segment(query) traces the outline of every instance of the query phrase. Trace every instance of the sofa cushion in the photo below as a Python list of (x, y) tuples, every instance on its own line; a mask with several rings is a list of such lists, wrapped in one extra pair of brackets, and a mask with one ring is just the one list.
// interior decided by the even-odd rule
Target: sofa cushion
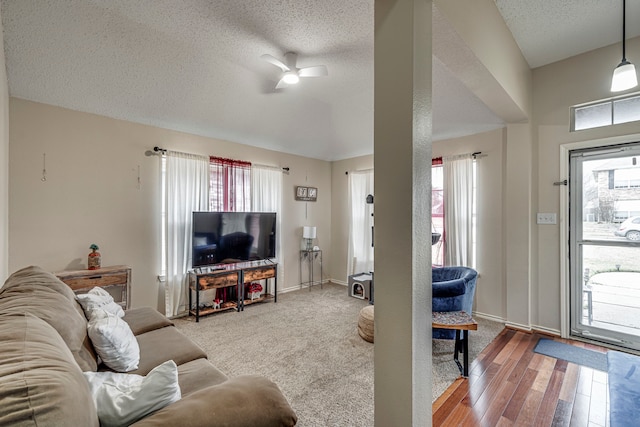
[(173, 326), (173, 323), (158, 311), (150, 307), (141, 307), (126, 310), (123, 318), (129, 325), (134, 335), (139, 335), (150, 331), (168, 326)]
[[(155, 367), (168, 360), (173, 360), (179, 366), (184, 363), (200, 358), (207, 358), (206, 353), (196, 344), (174, 327), (166, 327), (147, 332), (136, 336), (140, 350), (140, 363), (138, 369), (129, 372), (140, 375), (145, 375)], [(100, 370), (108, 370), (101, 366)]]
[(116, 427), (128, 425), (151, 413), (179, 400), (181, 396), (180, 388), (178, 382), (178, 373), (176, 364), (172, 361), (168, 361), (153, 369), (147, 376), (108, 372), (87, 372), (83, 374), (88, 381), (92, 396), (96, 406), (101, 427)]
[(170, 427), (175, 426), (203, 427), (208, 426), (261, 427), (294, 426), (297, 421), (297, 416), (284, 397), (276, 384), (261, 376), (247, 375), (230, 379), (220, 384), (197, 391), (143, 419), (132, 425), (137, 427), (154, 426)]
[(184, 397), (194, 392), (210, 386), (219, 384), (227, 380), (227, 376), (220, 371), (215, 367), (206, 359), (200, 358), (183, 364), (178, 367), (178, 378), (181, 391)]
[(23, 426), (98, 426), (99, 422), (86, 380), (65, 343), (55, 329), (43, 320), (29, 314), (0, 314), (0, 340), (2, 347), (0, 354), (0, 425)]
[(88, 332), (96, 351), (106, 366), (117, 372), (127, 372), (138, 368), (140, 359), (140, 351), (138, 343), (130, 328), (126, 322), (116, 315), (101, 309), (95, 309), (91, 311), (91, 318), (88, 324)]
[(11, 275), (0, 290), (0, 313), (12, 313), (21, 314), (28, 312), (50, 324), (60, 335), (69, 348), (80, 368), (84, 371), (95, 371), (97, 367), (97, 358), (87, 334), (87, 322), (82, 308), (75, 299), (75, 295), (71, 289), (52, 274), (45, 271), (39, 267), (31, 266), (22, 269)]

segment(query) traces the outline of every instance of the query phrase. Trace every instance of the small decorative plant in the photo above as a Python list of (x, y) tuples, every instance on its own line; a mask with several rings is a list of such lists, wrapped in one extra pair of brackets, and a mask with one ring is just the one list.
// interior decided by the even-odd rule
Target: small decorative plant
[(88, 268), (89, 270), (93, 270), (100, 269), (101, 265), (101, 256), (99, 252), (96, 251), (100, 248), (95, 244), (91, 244), (89, 248), (93, 251), (88, 255)]

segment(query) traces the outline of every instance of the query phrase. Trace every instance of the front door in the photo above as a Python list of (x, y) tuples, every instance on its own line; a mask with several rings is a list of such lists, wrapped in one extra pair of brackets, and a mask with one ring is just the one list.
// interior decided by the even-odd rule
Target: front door
[(612, 344), (640, 351), (640, 142), (613, 147), (570, 151), (570, 254), (571, 336)]

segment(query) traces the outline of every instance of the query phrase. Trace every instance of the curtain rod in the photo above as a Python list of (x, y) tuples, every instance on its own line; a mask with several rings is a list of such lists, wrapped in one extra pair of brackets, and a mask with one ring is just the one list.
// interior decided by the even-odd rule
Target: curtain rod
[(276, 169), (283, 170), (281, 171), (285, 174), (289, 174), (290, 168), (288, 167), (282, 167), (267, 165), (259, 164), (255, 163), (254, 166), (264, 168)]
[[(157, 154), (164, 155), (166, 154), (168, 150), (157, 146), (153, 146), (153, 152), (149, 151), (148, 151), (144, 154), (150, 155)], [(290, 169), (289, 167), (285, 167), (279, 168), (275, 166), (274, 166), (255, 164), (256, 166), (267, 167), (272, 167), (278, 169), (282, 169), (283, 173), (287, 174), (289, 173)], [(184, 154), (192, 154), (190, 153), (181, 153)]]
[[(351, 173), (362, 173), (374, 171), (374, 169), (372, 168), (366, 168), (368, 169), (363, 169), (351, 171)], [(349, 173), (349, 171), (345, 171), (345, 175), (348, 175)]]
[(488, 156), (488, 154), (483, 154), (482, 152), (478, 151), (479, 152), (468, 153), (456, 155), (444, 156), (439, 156), (432, 159), (446, 159), (463, 158), (468, 156), (473, 158), (474, 159), (483, 158)]

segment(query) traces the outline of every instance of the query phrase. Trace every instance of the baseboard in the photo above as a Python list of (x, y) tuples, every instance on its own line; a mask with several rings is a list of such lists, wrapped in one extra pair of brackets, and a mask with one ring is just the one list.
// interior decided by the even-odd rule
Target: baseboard
[(556, 336), (559, 337), (561, 336), (561, 332), (558, 330), (550, 328), (543, 327), (538, 325), (532, 325), (531, 328), (532, 332), (540, 333), (546, 335)]
[(505, 327), (529, 333), (533, 332), (532, 331), (531, 326), (529, 325), (520, 324), (512, 322), (505, 322)]
[[(285, 293), (299, 290), (304, 289), (308, 289), (309, 285), (300, 286), (299, 284), (295, 284), (297, 285), (286, 287), (288, 288), (280, 288), (278, 289), (278, 293)], [(332, 282), (330, 283), (335, 283), (341, 285), (347, 286), (347, 284), (345, 283), (336, 281), (332, 279), (324, 279), (322, 282), (323, 285)], [(318, 286), (318, 284), (313, 284), (314, 287)]]
[(483, 313), (478, 312), (474, 312), (473, 317), (485, 319), (504, 323), (507, 328), (529, 333), (538, 333), (546, 335), (557, 336), (561, 336), (560, 330), (545, 327), (537, 325), (528, 325), (511, 322), (507, 321), (500, 317), (494, 315)]
[(502, 318), (494, 315), (478, 312), (477, 311), (472, 313), (473, 317), (478, 318), (480, 318), (488, 320), (497, 322), (506, 323), (505, 319)]

